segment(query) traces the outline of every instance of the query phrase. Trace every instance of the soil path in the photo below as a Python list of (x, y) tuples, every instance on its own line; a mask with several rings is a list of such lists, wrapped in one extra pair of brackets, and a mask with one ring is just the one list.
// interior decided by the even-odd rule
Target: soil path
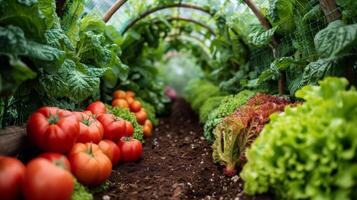
[(136, 163), (122, 164), (115, 168), (110, 179), (111, 185), (108, 191), (96, 195), (94, 199), (235, 199), (244, 200), (246, 199), (267, 200), (271, 198), (262, 196), (258, 197), (249, 197), (244, 195), (242, 191), (242, 180), (237, 176), (230, 178), (222, 176), (222, 169), (213, 163), (211, 155), (212, 151), (210, 145), (204, 140), (202, 127), (199, 123), (197, 116), (183, 99), (178, 99), (173, 105), (171, 115), (165, 118), (160, 119), (160, 123), (155, 129), (153, 137), (146, 140), (143, 150), (142, 160)]

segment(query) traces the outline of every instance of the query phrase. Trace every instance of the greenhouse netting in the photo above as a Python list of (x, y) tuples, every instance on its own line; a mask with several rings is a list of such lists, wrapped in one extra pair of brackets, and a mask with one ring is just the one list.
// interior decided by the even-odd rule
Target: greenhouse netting
[(356, 200), (357, 194), (357, 0), (80, 0), (0, 0), (0, 199), (9, 200), (18, 199), (41, 200), (179, 199), (290, 200)]

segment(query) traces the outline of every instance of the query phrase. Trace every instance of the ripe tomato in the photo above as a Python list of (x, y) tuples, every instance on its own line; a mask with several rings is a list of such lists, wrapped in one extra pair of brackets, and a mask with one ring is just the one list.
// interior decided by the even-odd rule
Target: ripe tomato
[(57, 166), (70, 172), (71, 172), (71, 168), (70, 163), (67, 158), (67, 157), (62, 154), (56, 153), (44, 153), (38, 156), (38, 157), (47, 159), (48, 160), (53, 164)]
[(80, 122), (80, 126), (79, 135), (77, 142), (82, 143), (92, 142), (98, 144), (101, 140), (103, 138), (104, 130), (102, 124), (96, 119), (90, 115), (89, 115), (84, 112), (75, 112), (75, 114)]
[(122, 90), (116, 90), (113, 94), (113, 98), (116, 99), (125, 99), (126, 95), (126, 92)]
[(143, 109), (145, 108), (141, 108), (140, 111), (135, 113), (136, 118), (139, 124), (143, 125), (144, 124), (146, 119), (147, 119), (147, 114), (145, 110)]
[(132, 122), (126, 121), (125, 120), (126, 126), (126, 132), (125, 136), (132, 136), (134, 132), (134, 128), (132, 124), (130, 123)]
[(104, 115), (100, 115), (97, 119), (103, 125), (104, 131), (104, 139), (107, 139), (115, 141), (119, 140), (123, 135), (124, 137), (126, 133), (126, 129), (125, 122), (123, 119), (119, 118), (112, 114), (102, 114)]
[(0, 195), (1, 199), (6, 200), (12, 200), (19, 199), (21, 195), (21, 185), (23, 181), (25, 174), (26, 167), (18, 160), (14, 158), (10, 157), (0, 156)]
[(87, 109), (85, 110), (91, 111), (92, 114), (97, 115), (103, 114), (106, 113), (106, 108), (104, 103), (100, 101), (95, 101), (88, 105)]
[(51, 163), (50, 161), (43, 158), (36, 158), (27, 164), (25, 179), (23, 183), (23, 190), (25, 199), (30, 200), (70, 200), (74, 189), (74, 181), (73, 177), (70, 172), (59, 167)]
[(130, 97), (135, 98), (135, 93), (132, 91), (128, 90), (126, 93), (126, 97)]
[(92, 186), (98, 185), (102, 183), (110, 176), (112, 168), (112, 164), (110, 160), (100, 149), (98, 145), (91, 143), (85, 143), (87, 144), (80, 143), (76, 143), (72, 149), (69, 155), (69, 160), (71, 164), (72, 172), (79, 182), (85, 185)]
[(79, 123), (75, 116), (67, 112), (55, 107), (42, 107), (32, 114), (29, 118), (27, 122), (27, 133), (31, 141), (38, 147), (42, 150), (46, 151), (50, 151), (64, 153), (68, 152), (76, 141), (78, 137), (79, 133)]
[(73, 111), (72, 114), (75, 115), (75, 116), (79, 122), (80, 121), (84, 118), (83, 117), (89, 116), (93, 116), (92, 115), (91, 111), (87, 110), (85, 111)]
[(130, 111), (136, 113), (134, 112), (139, 112), (142, 106), (140, 102), (136, 100), (134, 101), (130, 104)]
[(121, 160), (125, 162), (131, 162), (139, 160), (141, 156), (142, 152), (142, 145), (140, 141), (131, 137), (122, 137), (118, 143), (119, 149), (120, 147), (121, 156)]
[(99, 142), (99, 147), (104, 154), (111, 160), (113, 166), (114, 166), (119, 162), (120, 158), (120, 150), (116, 143), (112, 142), (114, 141), (107, 140), (103, 140)]
[(112, 102), (112, 106), (115, 107), (125, 108), (129, 108), (129, 105), (125, 99), (114, 99)]
[(150, 120), (146, 120), (143, 127), (143, 132), (145, 137), (150, 137), (152, 136), (152, 132), (153, 126)]
[(134, 102), (134, 98), (132, 97), (126, 97), (125, 99), (128, 103), (129, 105)]

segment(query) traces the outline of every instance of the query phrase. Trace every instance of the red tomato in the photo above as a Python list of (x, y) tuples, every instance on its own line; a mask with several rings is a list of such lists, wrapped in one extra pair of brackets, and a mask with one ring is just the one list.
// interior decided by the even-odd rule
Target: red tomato
[(122, 90), (116, 90), (113, 94), (113, 98), (116, 99), (125, 99), (126, 95), (126, 92)]
[(57, 152), (64, 153), (68, 152), (76, 141), (78, 137), (79, 133), (79, 123), (74, 115), (68, 115), (68, 112), (64, 111), (61, 109), (54, 107), (42, 107), (32, 114), (29, 118), (27, 122), (27, 133), (31, 141), (38, 147), (42, 150), (47, 151)]
[(85, 111), (73, 111), (72, 114), (76, 116), (74, 117), (76, 117), (78, 121), (80, 121), (85, 117), (94, 115), (90, 112), (92, 111), (87, 110)]
[(121, 156), (121, 160), (125, 162), (131, 162), (139, 160), (141, 156), (142, 152), (142, 145), (140, 141), (131, 137), (123, 137), (118, 143), (119, 149), (120, 147)]
[(92, 142), (97, 144), (102, 140), (104, 132), (104, 129), (101, 123), (96, 119), (92, 117), (92, 116), (85, 113), (77, 113), (74, 115), (77, 115), (77, 119), (80, 121), (80, 125), (79, 136), (77, 140), (77, 142), (82, 143)]
[(136, 118), (139, 124), (143, 125), (144, 124), (146, 119), (147, 119), (147, 114), (145, 110), (144, 111), (144, 107), (143, 109), (142, 107), (140, 111), (135, 113)]
[(54, 165), (50, 161), (43, 158), (36, 158), (29, 162), (26, 169), (26, 173), (25, 178), (22, 189), (24, 193), (25, 199), (30, 200), (70, 200), (74, 189), (74, 181), (73, 177), (70, 172)]
[(126, 97), (130, 97), (135, 98), (135, 93), (132, 91), (128, 90), (126, 93)]
[(129, 105), (134, 102), (134, 98), (132, 97), (126, 97), (125, 99), (128, 103)]
[(133, 112), (139, 112), (141, 108), (141, 103), (138, 101), (137, 100), (133, 101), (130, 105), (130, 111)]
[(132, 122), (126, 121), (125, 120), (126, 126), (126, 132), (125, 136), (132, 136), (134, 132), (134, 128), (132, 124), (130, 123)]
[(67, 157), (62, 154), (56, 153), (44, 153), (38, 156), (38, 157), (47, 159), (48, 160), (53, 164), (57, 166), (70, 172), (71, 172), (71, 168), (70, 163), (67, 158)]
[(104, 139), (107, 139), (115, 141), (119, 140), (123, 135), (124, 137), (126, 133), (126, 129), (125, 122), (123, 119), (119, 118), (112, 114), (102, 114), (104, 115), (100, 115), (97, 119), (103, 125), (104, 131)]
[(99, 142), (99, 147), (104, 154), (111, 160), (113, 166), (114, 166), (119, 162), (120, 158), (120, 150), (116, 143), (110, 140), (103, 140)]
[(106, 108), (104, 103), (100, 101), (96, 101), (94, 102), (89, 105), (88, 106), (86, 110), (91, 111), (92, 114), (97, 115), (103, 114), (106, 113)]
[(128, 102), (124, 99), (114, 99), (112, 102), (112, 106), (115, 107), (125, 108), (129, 108), (129, 106)]
[(80, 143), (76, 143), (72, 149), (69, 155), (69, 159), (71, 164), (72, 172), (79, 182), (85, 185), (91, 186), (95, 186), (101, 184), (110, 176), (112, 168), (112, 164), (109, 158), (100, 150), (98, 145), (91, 143), (85, 143), (87, 144)]
[(0, 195), (1, 199), (6, 200), (12, 200), (19, 199), (21, 195), (21, 185), (23, 181), (25, 174), (26, 167), (18, 160), (14, 158), (10, 157), (8, 157), (0, 156)]

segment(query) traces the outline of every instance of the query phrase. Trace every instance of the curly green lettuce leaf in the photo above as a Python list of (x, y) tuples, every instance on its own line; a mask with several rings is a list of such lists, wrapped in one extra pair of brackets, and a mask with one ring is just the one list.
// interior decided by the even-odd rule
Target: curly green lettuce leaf
[(255, 141), (247, 152), (248, 163), (244, 166), (241, 176), (245, 182), (244, 189), (248, 194), (264, 193), (270, 191), (279, 199), (311, 199), (315, 200), (322, 199), (330, 200), (337, 199), (352, 199), (356, 196), (357, 176), (356, 158), (357, 146), (357, 93), (355, 88), (346, 90), (348, 83), (347, 79), (329, 77), (319, 82), (320, 86), (306, 86), (296, 92), (296, 96), (307, 101), (300, 106), (285, 109), (284, 113), (272, 115), (270, 123), (266, 125), (260, 135)]
[(244, 90), (235, 95), (226, 96), (221, 102), (219, 106), (210, 113), (206, 122), (204, 126), (204, 135), (207, 140), (213, 142), (215, 138), (213, 134), (213, 131), (216, 126), (221, 122), (223, 118), (231, 114), (238, 108), (242, 105), (246, 103), (250, 97), (251, 98), (255, 93), (255, 92), (247, 90)]

